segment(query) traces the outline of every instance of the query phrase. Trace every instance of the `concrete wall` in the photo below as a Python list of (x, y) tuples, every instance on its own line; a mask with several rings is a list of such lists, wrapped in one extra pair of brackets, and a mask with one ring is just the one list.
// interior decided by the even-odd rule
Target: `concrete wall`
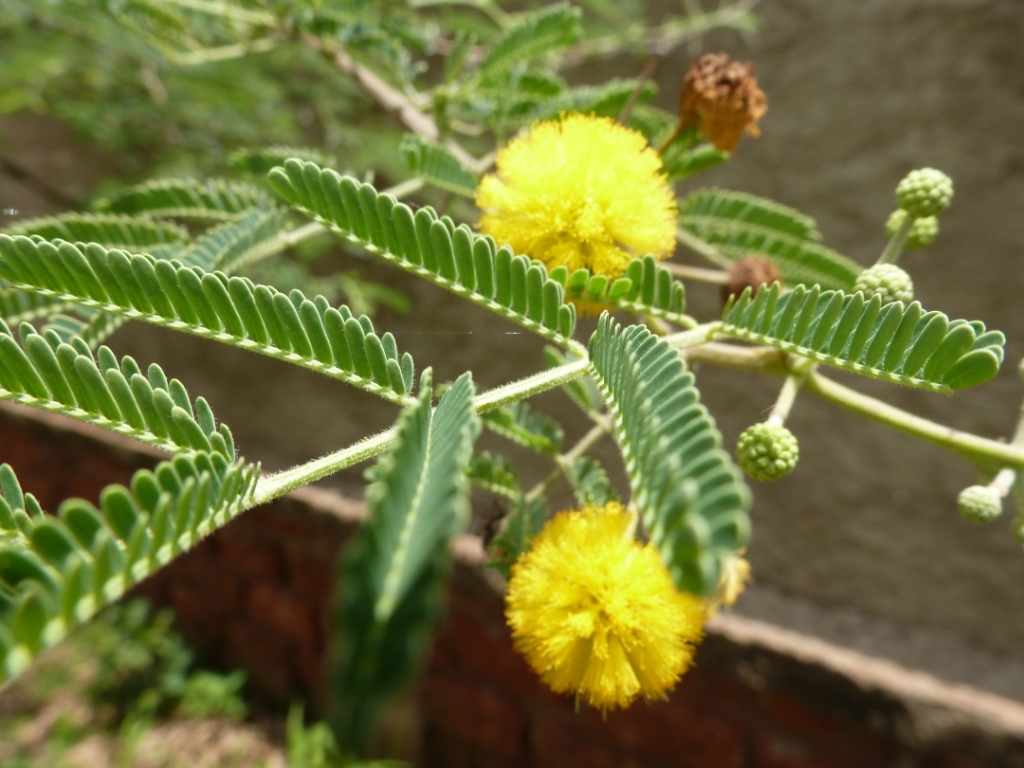
[[(770, 104), (760, 141), (743, 141), (734, 162), (697, 180), (770, 196), (816, 216), (828, 244), (867, 265), (880, 252), (896, 183), (911, 168), (935, 165), (955, 178), (957, 193), (936, 246), (905, 258), (925, 306), (1001, 328), (1010, 337), (1006, 369), (995, 382), (949, 399), (838, 375), (844, 381), (921, 415), (994, 437), (1011, 433), (1022, 393), (1014, 372), (1024, 339), (1024, 320), (1016, 308), (1024, 277), (1016, 265), (1024, 246), (1024, 150), (1020, 142), (1024, 120), (1024, 12), (1014, 0), (843, 1), (766, 0), (758, 7), (764, 30), (746, 44), (726, 35), (705, 45), (754, 62)], [(790, 424), (801, 440), (803, 457), (797, 473), (776, 485), (755, 487), (755, 532), (750, 554), (757, 584), (739, 604), (739, 612), (823, 633), (1024, 698), (1024, 660), (1013, 656), (1024, 640), (1024, 554), (1007, 531), (1010, 514), (988, 527), (972, 527), (955, 514), (955, 496), (975, 479), (970, 467), (938, 450), (804, 397), (799, 400)], [(290, 366), (157, 329), (131, 325), (118, 332), (111, 345), (143, 362), (155, 361), (212, 402), (215, 412), (233, 428), (241, 452), (274, 468), (315, 456), (388, 425), (395, 411), (364, 394)], [(338, 259), (414, 293), (417, 319), (384, 313), (377, 322), (443, 380), (470, 368), (483, 384), (496, 384), (540, 367), (540, 344), (489, 314), (377, 264)], [(778, 383), (705, 368), (697, 379), (731, 446), (740, 430), (759, 419), (774, 401)], [(41, 134), (22, 130), (20, 141), (0, 148), (8, 163), (28, 163)], [(664, 94), (673, 95), (688, 59), (682, 54), (658, 67)], [(569, 420), (570, 433), (583, 429), (562, 395), (554, 394), (538, 401)], [(715, 306), (715, 293), (697, 288), (692, 293), (693, 310), (706, 318)], [(7, 177), (0, 184), (0, 207), (18, 206), (19, 188)], [(358, 471), (332, 482), (357, 490)], [(607, 442), (598, 453), (610, 463), (617, 459)]]

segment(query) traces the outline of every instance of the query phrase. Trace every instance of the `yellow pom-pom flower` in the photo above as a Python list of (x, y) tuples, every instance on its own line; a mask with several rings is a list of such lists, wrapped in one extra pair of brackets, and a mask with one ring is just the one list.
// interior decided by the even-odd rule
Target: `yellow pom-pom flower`
[(703, 600), (677, 590), (653, 546), (640, 544), (630, 536), (630, 517), (617, 502), (601, 507), (587, 506), (584, 510), (562, 512), (549, 521), (535, 538), (531, 549), (514, 563), (506, 599), (506, 615), (513, 632), (514, 643), (543, 681), (556, 692), (572, 694), (602, 711), (627, 706), (642, 693), (647, 699), (662, 699), (692, 662), (694, 646), (701, 639), (706, 607)]
[(633, 258), (649, 253), (660, 259), (671, 254), (675, 247), (677, 206), (675, 196), (662, 171), (660, 156), (648, 146), (642, 135), (609, 119), (570, 113), (564, 119), (535, 123), (527, 134), (510, 142), (495, 158), (497, 173), (485, 176), (478, 187), (476, 202), (483, 212), (479, 230), (518, 252), (543, 261), (549, 269), (564, 265), (570, 272), (583, 266), (595, 274), (618, 278)]

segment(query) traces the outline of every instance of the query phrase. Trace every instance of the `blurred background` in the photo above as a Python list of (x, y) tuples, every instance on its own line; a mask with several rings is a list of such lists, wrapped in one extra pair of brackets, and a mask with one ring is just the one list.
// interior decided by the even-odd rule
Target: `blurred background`
[[(923, 305), (957, 318), (980, 319), (1008, 336), (1006, 365), (996, 381), (952, 397), (907, 390), (835, 373), (845, 383), (930, 419), (993, 438), (1012, 434), (1024, 391), (1015, 371), (1024, 349), (1024, 269), (1024, 10), (1016, 0), (765, 0), (756, 5), (757, 32), (716, 31), (660, 60), (653, 74), (660, 91), (655, 103), (672, 111), (683, 72), (700, 52), (721, 51), (753, 64), (770, 105), (758, 140), (743, 139), (732, 161), (679, 184), (679, 192), (710, 185), (756, 193), (799, 209), (817, 219), (826, 244), (867, 266), (881, 253), (897, 182), (911, 169), (934, 166), (952, 176), (957, 192), (935, 245), (903, 257)], [(969, 465), (941, 451), (803, 395), (788, 424), (802, 444), (797, 472), (772, 486), (751, 481), (754, 493), (753, 582), (735, 611), (1024, 702), (1024, 553), (1009, 532), (1012, 509), (990, 526), (971, 526), (956, 513), (956, 495), (977, 480)], [(14, 3), (0, 17), (0, 204), (5, 222), (72, 209), (122, 182), (155, 173), (210, 171), (236, 144), (303, 143), (318, 137), (347, 165), (345, 111), (360, 107), (363, 96), (314, 57), (285, 53), (189, 68), (157, 67), (124, 39), (99, 58), (97, 44), (72, 33), (59, 51), (27, 43), (63, 33), (60, 19), (25, 24)], [(130, 323), (108, 341), (118, 353), (155, 363), (209, 400), (216, 414), (232, 427), (240, 453), (272, 470), (311, 458), (389, 426), (396, 413), (390, 405), (310, 372), (170, 331)], [(389, 293), (373, 294), (376, 323), (444, 380), (470, 369), (482, 385), (499, 384), (542, 367), (541, 344), (492, 315), (354, 251), (336, 247), (317, 261), (313, 271), (324, 278), (339, 269), (358, 282), (341, 291), (377, 283), (405, 295), (414, 312)], [(777, 396), (778, 381), (702, 367), (697, 382), (732, 451), (739, 431), (764, 417)], [(372, 110), (364, 119), (375, 131), (380, 145), (361, 146), (355, 171), (373, 167), (381, 177), (402, 178), (399, 125)], [(625, 55), (570, 74), (583, 83), (639, 74), (644, 60)], [(536, 405), (564, 419), (569, 439), (587, 429), (562, 394), (537, 397)], [(718, 286), (691, 285), (690, 313), (707, 320), (718, 311)], [(324, 481), (352, 495), (362, 493), (359, 471)], [(619, 468), (616, 449), (606, 440), (596, 452), (608, 469)], [(699, 264), (698, 257), (679, 250), (676, 261)]]

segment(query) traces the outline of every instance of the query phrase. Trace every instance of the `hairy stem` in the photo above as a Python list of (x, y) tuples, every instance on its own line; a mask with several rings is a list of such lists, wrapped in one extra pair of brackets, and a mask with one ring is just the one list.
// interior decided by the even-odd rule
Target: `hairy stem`
[[(265, 503), (296, 489), (385, 452), (391, 445), (397, 433), (397, 429), (393, 427), (372, 437), (368, 437), (358, 443), (322, 457), (272, 475), (262, 477), (258, 482), (247, 508)], [(584, 358), (485, 392), (474, 398), (473, 404), (477, 413), (483, 413), (566, 383), (584, 375), (587, 371), (588, 359)]]
[(723, 254), (715, 247), (681, 227), (679, 227), (676, 234), (678, 242), (687, 248), (720, 267), (724, 269), (728, 269), (732, 263), (730, 259)]
[(556, 467), (550, 474), (534, 486), (525, 496), (525, 501), (528, 503), (538, 498), (548, 491), (563, 475), (568, 476), (576, 461), (595, 445), (610, 429), (606, 418), (593, 427), (568, 451), (555, 457)]
[(670, 262), (664, 262), (663, 265), (672, 274), (683, 279), (687, 279), (695, 281), (719, 285), (727, 285), (729, 281), (728, 274), (725, 270), (715, 270)]

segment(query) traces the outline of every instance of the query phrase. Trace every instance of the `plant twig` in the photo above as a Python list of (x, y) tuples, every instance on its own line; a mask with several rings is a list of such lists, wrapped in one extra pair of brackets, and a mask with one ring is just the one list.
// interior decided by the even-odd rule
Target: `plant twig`
[(728, 274), (725, 270), (716, 270), (675, 263), (676, 262), (663, 262), (663, 266), (671, 273), (675, 276), (685, 279), (701, 282), (719, 285), (727, 285), (729, 281)]

